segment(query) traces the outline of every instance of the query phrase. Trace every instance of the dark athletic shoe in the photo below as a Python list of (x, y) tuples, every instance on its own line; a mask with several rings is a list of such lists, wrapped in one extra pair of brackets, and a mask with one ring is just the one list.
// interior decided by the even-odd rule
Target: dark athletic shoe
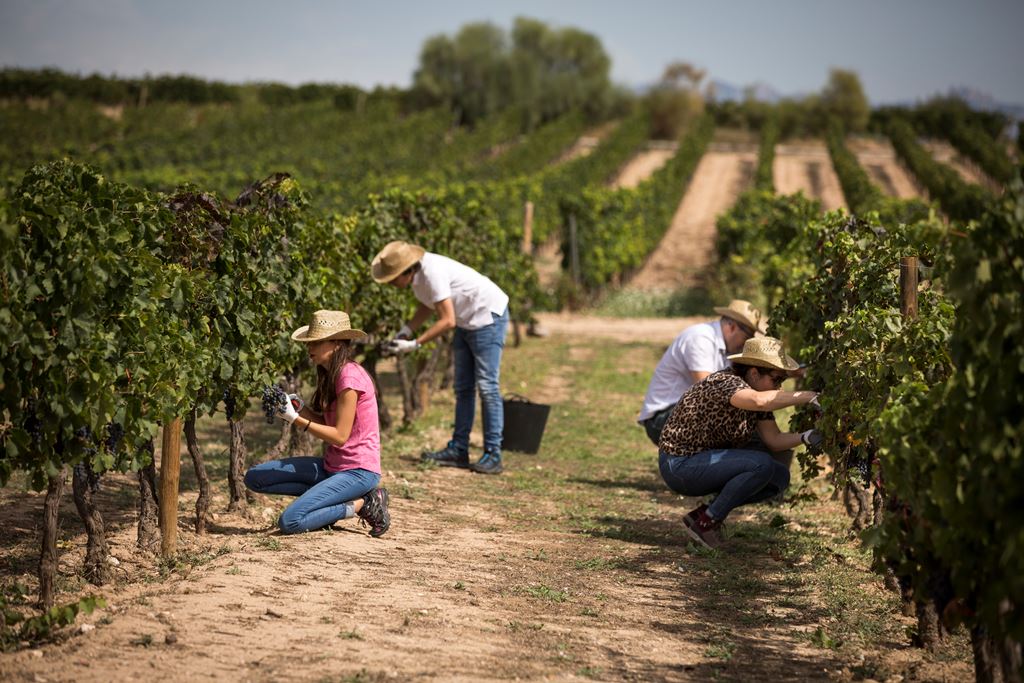
[(468, 453), (459, 451), (451, 441), (444, 448), (437, 451), (425, 451), (421, 453), (421, 461), (429, 461), (441, 466), (465, 468), (469, 467)]
[(684, 516), (684, 527), (688, 535), (698, 543), (708, 548), (716, 548), (721, 546), (723, 542), (719, 530), (721, 523), (712, 519), (707, 515), (706, 508), (703, 504)]
[(491, 452), (483, 455), (480, 460), (469, 466), (470, 470), (477, 473), (492, 474), (499, 474), (503, 472), (503, 468), (500, 454)]
[(369, 527), (369, 534), (373, 537), (379, 537), (389, 530), (390, 524), (390, 516), (388, 508), (389, 502), (389, 495), (386, 489), (378, 488), (362, 497), (364, 504), (357, 514), (361, 519), (361, 524)]

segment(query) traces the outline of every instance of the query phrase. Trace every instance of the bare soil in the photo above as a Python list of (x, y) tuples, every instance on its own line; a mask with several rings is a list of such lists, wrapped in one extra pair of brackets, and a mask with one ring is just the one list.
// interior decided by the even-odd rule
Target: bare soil
[(847, 144), (871, 179), (886, 195), (900, 199), (927, 198), (927, 194), (900, 161), (888, 140), (880, 138), (862, 137), (849, 137)]
[(993, 192), (1000, 192), (1000, 185), (985, 174), (983, 170), (975, 163), (962, 155), (949, 143), (943, 140), (926, 140), (921, 143), (935, 160), (951, 167), (960, 175), (963, 180), (969, 183), (980, 185)]
[(824, 143), (817, 140), (807, 140), (777, 145), (773, 165), (774, 183), (779, 194), (792, 194), (800, 191), (806, 196), (821, 201), (824, 209), (828, 211), (846, 207), (840, 183), (832, 165), (830, 156)]
[[(877, 652), (848, 651), (822, 634), (835, 631), (836, 617), (860, 606), (827, 597), (838, 590), (853, 590), (879, 604), (891, 599), (842, 535), (847, 522), (826, 495), (803, 512), (752, 506), (730, 517), (730, 546), (718, 552), (695, 550), (681, 530), (680, 516), (697, 502), (668, 492), (658, 477), (652, 448), (628, 417), (665, 342), (690, 321), (625, 321), (632, 331), (584, 315), (545, 318), (554, 335), (507, 350), (506, 387), (550, 403), (555, 414), (541, 456), (508, 454), (506, 475), (495, 477), (418, 466), (415, 447), (435, 444), (448, 433), (451, 400), (425, 417), (419, 431), (391, 433), (384, 438), (384, 484), (392, 491), (392, 530), (377, 540), (348, 519), (327, 530), (293, 536), (280, 536), (272, 523), (289, 499), (256, 495), (247, 514), (227, 514), (222, 471), (214, 471), (216, 517), (208, 535), (199, 539), (187, 527), (195, 486), (184, 471), (178, 561), (170, 565), (134, 548), (134, 481), (128, 477), (104, 477), (99, 499), (118, 566), (116, 583), (97, 589), (82, 583), (76, 574), (85, 547), (82, 529), (68, 500), (64, 502), (59, 601), (94, 592), (105, 596), (108, 606), (86, 617), (57, 643), (0, 655), (0, 679), (7, 681), (442, 681), (656, 681), (963, 680), (971, 673), (963, 661), (931, 661), (896, 637)], [(0, 490), (0, 556), (4, 578), (32, 582), (42, 496), (10, 487)], [(575, 414), (622, 440), (618, 447), (584, 432), (563, 432)], [(255, 418), (247, 424), (253, 441), (272, 442), (273, 434)], [(812, 541), (819, 551), (774, 544), (771, 538)], [(199, 437), (209, 444), (224, 427), (212, 422)], [(837, 587), (832, 577), (846, 575), (853, 588)]]
[(756, 147), (738, 152), (733, 144), (724, 150), (712, 145), (700, 161), (685, 193), (662, 240), (640, 270), (628, 283), (629, 288), (643, 290), (674, 290), (702, 283), (708, 267), (713, 261), (713, 250), (716, 233), (715, 222), (718, 216), (732, 206), (739, 194), (750, 185), (757, 157)]
[(606, 317), (568, 313), (537, 313), (536, 317), (543, 328), (552, 334), (579, 339), (608, 339), (622, 342), (643, 341), (668, 344), (683, 330), (691, 325), (713, 319), (708, 317), (670, 318), (624, 318)]
[(661, 168), (676, 152), (675, 147), (667, 145), (644, 150), (635, 155), (623, 168), (611, 185), (614, 189), (624, 188), (629, 189), (635, 188)]

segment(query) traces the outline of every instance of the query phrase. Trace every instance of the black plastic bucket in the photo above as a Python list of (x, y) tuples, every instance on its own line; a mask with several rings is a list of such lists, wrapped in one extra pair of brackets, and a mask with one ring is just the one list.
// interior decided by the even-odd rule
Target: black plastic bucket
[(516, 451), (535, 455), (538, 452), (550, 410), (550, 405), (534, 403), (524, 397), (514, 394), (505, 395), (503, 400), (504, 416), (504, 424), (502, 446), (503, 450)]

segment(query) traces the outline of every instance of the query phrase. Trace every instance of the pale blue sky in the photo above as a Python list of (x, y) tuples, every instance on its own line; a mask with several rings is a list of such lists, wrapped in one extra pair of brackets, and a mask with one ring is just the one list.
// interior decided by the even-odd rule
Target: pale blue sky
[(1024, 0), (676, 0), (631, 0), (615, 2), (563, 0), (489, 2), (462, 0), (379, 0), (368, 2), (313, 0), (0, 0), (0, 66), (56, 66), (73, 72), (130, 75), (184, 73), (230, 81), (275, 80), (294, 84), (311, 81), (409, 85), (424, 38), (440, 33), (452, 34), (469, 21), (490, 20), (508, 29), (515, 16), (531, 16), (559, 26), (574, 26), (598, 35), (613, 60), (613, 79), (628, 86), (652, 82), (670, 60), (685, 60), (707, 69), (711, 76), (740, 86), (762, 81), (787, 94), (819, 91), (831, 66), (856, 69), (873, 103), (921, 99), (955, 86), (975, 87), (1004, 102), (1024, 103)]

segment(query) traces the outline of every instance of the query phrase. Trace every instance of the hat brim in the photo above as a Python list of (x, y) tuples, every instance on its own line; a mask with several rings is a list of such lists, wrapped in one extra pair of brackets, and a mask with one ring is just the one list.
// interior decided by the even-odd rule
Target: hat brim
[(371, 275), (374, 280), (379, 283), (387, 283), (395, 279), (411, 266), (420, 261), (425, 253), (425, 249), (415, 245), (409, 245), (409, 252), (394, 270), (388, 270), (379, 255), (375, 257), (371, 265)]
[(784, 365), (779, 365), (771, 360), (756, 356), (746, 356), (741, 353), (737, 354), (728, 355), (727, 359), (735, 363), (739, 363), (747, 365), (790, 371), (799, 369), (799, 363), (787, 354), (784, 359)]
[(321, 336), (309, 336), (308, 332), (310, 326), (306, 325), (301, 327), (293, 332), (291, 336), (292, 340), (300, 342), (307, 342), (338, 339), (341, 340), (352, 340), (361, 338), (367, 336), (364, 331), (356, 329), (340, 330), (329, 335)]
[(742, 317), (736, 312), (731, 309), (724, 307), (713, 307), (714, 313), (728, 318), (744, 325), (755, 331), (755, 336), (765, 336), (767, 327), (766, 324), (763, 329), (759, 326), (751, 323), (749, 319)]

